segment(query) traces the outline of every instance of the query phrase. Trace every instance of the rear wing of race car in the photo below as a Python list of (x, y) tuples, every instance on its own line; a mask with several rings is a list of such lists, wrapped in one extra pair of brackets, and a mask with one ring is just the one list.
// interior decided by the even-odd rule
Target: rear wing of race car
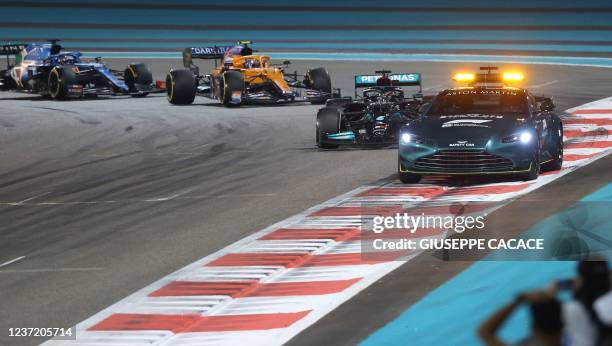
[(183, 50), (183, 63), (184, 67), (189, 68), (194, 68), (193, 59), (222, 59), (224, 55), (229, 49), (233, 48), (233, 46), (213, 46), (211, 47), (188, 47)]
[(0, 56), (4, 55), (5, 57), (6, 55), (7, 66), (10, 66), (10, 56), (14, 56), (15, 58), (15, 64), (19, 64), (20, 63), (21, 55), (21, 51), (29, 44), (21, 43), (15, 43), (11, 44), (0, 44)]
[[(392, 86), (421, 86), (421, 73), (406, 73), (404, 74), (390, 74), (389, 78), (392, 82)], [(355, 75), (355, 88), (359, 88), (372, 87), (377, 85), (377, 81), (383, 76), (380, 75)]]
[[(389, 74), (388, 76), (392, 83), (391, 87), (392, 86), (418, 86), (419, 90), (418, 94), (422, 94), (422, 81), (420, 73), (403, 73), (401, 74)], [(355, 95), (357, 95), (357, 89), (360, 88), (374, 87), (377, 86), (377, 82), (383, 75), (355, 75)], [(379, 71), (382, 72), (389, 72), (387, 71)]]

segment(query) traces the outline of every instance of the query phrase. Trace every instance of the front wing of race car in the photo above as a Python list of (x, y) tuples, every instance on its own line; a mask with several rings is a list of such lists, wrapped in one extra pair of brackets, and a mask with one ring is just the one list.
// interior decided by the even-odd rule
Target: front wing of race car
[(300, 89), (295, 89), (287, 91), (277, 91), (271, 92), (260, 87), (255, 90), (247, 90), (243, 96), (242, 103), (268, 103), (291, 102), (304, 102), (319, 103), (323, 102), (331, 97), (331, 93), (308, 89), (304, 89), (303, 94)]
[(374, 136), (366, 134), (365, 128), (354, 131), (348, 130), (335, 133), (329, 133), (321, 134), (320, 141), (325, 144), (349, 146), (351, 145), (360, 146), (396, 146), (398, 142), (397, 138), (391, 135), (379, 136)]

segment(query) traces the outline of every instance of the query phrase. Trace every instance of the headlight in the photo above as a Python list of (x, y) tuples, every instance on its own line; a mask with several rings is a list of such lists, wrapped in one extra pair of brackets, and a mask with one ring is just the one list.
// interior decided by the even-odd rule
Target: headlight
[(519, 142), (519, 141), (524, 144), (530, 143), (533, 137), (532, 133), (525, 131), (520, 133), (513, 135), (505, 137), (502, 139), (502, 143), (512, 143)]
[(532, 134), (528, 132), (524, 132), (520, 134), (519, 138), (522, 144), (523, 143), (528, 143), (530, 142), (532, 138)]
[(412, 136), (408, 133), (402, 133), (400, 139), (401, 142), (405, 144), (410, 143), (412, 138)]
[(406, 144), (411, 143), (416, 144), (420, 144), (424, 143), (424, 140), (420, 137), (410, 133), (404, 132), (400, 134), (400, 144)]

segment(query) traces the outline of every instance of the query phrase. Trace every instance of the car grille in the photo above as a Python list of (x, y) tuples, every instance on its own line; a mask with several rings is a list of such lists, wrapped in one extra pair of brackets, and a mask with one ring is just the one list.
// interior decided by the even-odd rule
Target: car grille
[(512, 170), (514, 166), (512, 161), (506, 158), (490, 154), (484, 151), (454, 150), (440, 150), (434, 154), (417, 159), (415, 163), (416, 167), (425, 171), (430, 171), (454, 173), (487, 172), (500, 172)]

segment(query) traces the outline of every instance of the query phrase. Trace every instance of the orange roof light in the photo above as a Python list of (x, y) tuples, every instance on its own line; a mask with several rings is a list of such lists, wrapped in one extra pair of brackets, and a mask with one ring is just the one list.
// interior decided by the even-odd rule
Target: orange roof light
[(524, 76), (522, 73), (518, 72), (506, 72), (504, 73), (503, 74), (503, 81), (506, 82), (519, 82), (524, 80)]
[(453, 76), (453, 80), (457, 82), (470, 82), (474, 81), (476, 76), (475, 75), (474, 73), (458, 73)]

